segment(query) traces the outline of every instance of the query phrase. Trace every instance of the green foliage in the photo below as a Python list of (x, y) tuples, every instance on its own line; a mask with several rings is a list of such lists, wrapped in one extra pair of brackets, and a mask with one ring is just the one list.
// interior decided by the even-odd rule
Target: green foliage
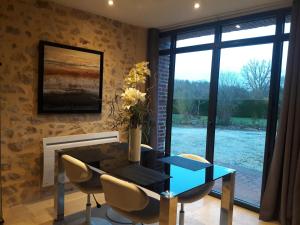
[(174, 89), (174, 99), (208, 99), (209, 97), (209, 86), (210, 86), (209, 82), (205, 81), (197, 81), (179, 80), (175, 80)]
[(238, 107), (237, 107), (232, 114), (233, 116), (237, 117), (241, 117), (248, 118), (246, 117), (253, 118), (266, 118), (267, 114), (268, 102), (267, 100), (256, 100), (249, 99), (238, 102)]
[[(265, 129), (266, 127), (267, 119), (249, 118), (235, 117), (231, 117), (230, 120), (230, 124), (226, 125), (226, 126), (226, 128), (239, 129)], [(173, 126), (177, 126), (202, 127), (207, 127), (207, 116), (197, 116), (189, 115), (177, 114), (173, 114)], [(221, 124), (217, 122), (217, 127), (221, 127), (225, 125)]]
[[(259, 100), (247, 99), (245, 100), (235, 101), (230, 104), (236, 105), (235, 106), (233, 110), (231, 114), (235, 117), (256, 118), (266, 118), (267, 112), (268, 101), (266, 100)], [(201, 100), (181, 99), (174, 99), (173, 104), (173, 112), (174, 114), (178, 114), (200, 116), (207, 116), (208, 112), (208, 100)]]
[(207, 123), (207, 116), (197, 116), (189, 115), (177, 114), (173, 114), (173, 125), (176, 126), (189, 126), (202, 127), (206, 127)]
[(192, 115), (207, 116), (208, 110), (208, 100), (187, 99), (174, 99), (173, 104), (173, 113), (176, 114), (185, 114)]

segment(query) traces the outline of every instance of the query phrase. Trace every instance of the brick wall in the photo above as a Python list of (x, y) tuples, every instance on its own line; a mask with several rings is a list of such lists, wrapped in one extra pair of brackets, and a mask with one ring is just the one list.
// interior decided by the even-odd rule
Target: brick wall
[(165, 150), (165, 146), (166, 124), (166, 117), (167, 105), (168, 87), (169, 71), (170, 57), (169, 55), (159, 56), (158, 79), (158, 112), (157, 119), (158, 117), (157, 130), (157, 144), (158, 150), (163, 151)]

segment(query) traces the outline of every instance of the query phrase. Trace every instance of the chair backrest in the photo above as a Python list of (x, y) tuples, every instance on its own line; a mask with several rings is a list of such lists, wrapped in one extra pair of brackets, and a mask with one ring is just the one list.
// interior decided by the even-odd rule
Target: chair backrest
[(103, 187), (106, 203), (111, 206), (127, 212), (142, 210), (147, 206), (149, 202), (149, 198), (145, 192), (136, 185), (106, 174), (105, 174), (100, 177)]
[(154, 149), (150, 146), (146, 144), (141, 144), (141, 147), (149, 150), (153, 150)]
[(70, 182), (74, 183), (78, 183), (87, 181), (87, 180), (91, 179), (92, 175), (92, 173), (90, 169), (86, 166), (86, 164), (79, 160), (71, 156), (67, 155), (63, 155), (62, 158), (65, 169), (66, 174), (70, 181)]
[(209, 161), (208, 161), (204, 158), (200, 156), (193, 154), (180, 154), (179, 156), (190, 159), (204, 163), (209, 163)]

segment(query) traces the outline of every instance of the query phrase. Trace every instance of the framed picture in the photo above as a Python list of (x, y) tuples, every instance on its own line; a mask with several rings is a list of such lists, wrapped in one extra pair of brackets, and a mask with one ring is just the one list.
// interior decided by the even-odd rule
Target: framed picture
[(65, 45), (44, 41), (40, 41), (39, 46), (39, 73), (38, 96), (38, 113), (101, 113), (102, 95), (103, 69), (103, 61), (104, 53), (99, 51)]

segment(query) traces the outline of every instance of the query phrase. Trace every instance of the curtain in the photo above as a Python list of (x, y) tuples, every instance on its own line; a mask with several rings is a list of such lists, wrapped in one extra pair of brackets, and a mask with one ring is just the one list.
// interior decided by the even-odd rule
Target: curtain
[(260, 219), (265, 220), (279, 220), (282, 225), (300, 225), (300, 92), (299, 88), (300, 84), (300, 0), (295, 0), (293, 4), (290, 39), (288, 57), (284, 90), (283, 105), (280, 117), (280, 122), (277, 135), (274, 152), (268, 176), (265, 190), (262, 199), (260, 215)]

